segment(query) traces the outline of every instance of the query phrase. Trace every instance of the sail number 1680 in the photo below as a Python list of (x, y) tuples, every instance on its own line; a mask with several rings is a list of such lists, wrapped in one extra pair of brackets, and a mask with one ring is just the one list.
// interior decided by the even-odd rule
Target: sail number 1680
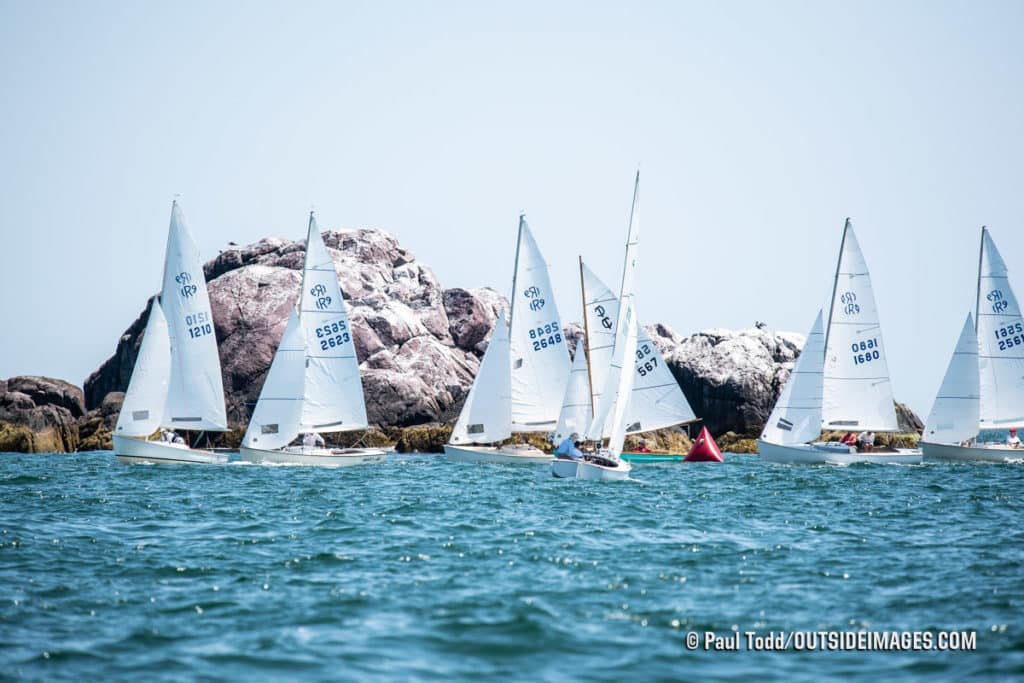
[(872, 362), (880, 359), (879, 345), (876, 337), (868, 340), (852, 343), (851, 348), (855, 365)]

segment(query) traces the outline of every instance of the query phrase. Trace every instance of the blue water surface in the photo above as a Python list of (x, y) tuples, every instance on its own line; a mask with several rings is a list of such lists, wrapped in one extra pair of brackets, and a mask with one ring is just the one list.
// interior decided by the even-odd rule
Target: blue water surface
[[(434, 456), (393, 456), (387, 464), (338, 470), (250, 466), (125, 466), (104, 452), (69, 455), (0, 455), (0, 680), (481, 680), (809, 680), (1004, 680), (1024, 677), (1024, 465), (792, 467), (763, 465), (755, 456), (728, 456), (725, 465), (636, 465), (633, 482), (605, 483), (554, 480), (546, 468), (454, 464)], [(975, 652), (719, 652), (687, 649), (687, 632), (782, 631), (786, 630), (975, 631)]]

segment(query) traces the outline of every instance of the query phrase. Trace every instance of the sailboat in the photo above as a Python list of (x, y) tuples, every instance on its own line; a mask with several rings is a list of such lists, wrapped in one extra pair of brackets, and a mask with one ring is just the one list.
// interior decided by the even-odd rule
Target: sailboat
[(975, 438), (981, 430), (1019, 428), (1024, 427), (1024, 320), (1008, 278), (1008, 270), (987, 228), (982, 227), (974, 319), (968, 314), (939, 391), (927, 420), (921, 446), (925, 457), (950, 460), (1003, 462), (1009, 459), (1024, 459), (1024, 451), (1004, 444), (978, 443)]
[[(179, 463), (225, 463), (228, 456), (208, 449), (192, 448), (170, 430), (213, 432), (227, 431), (227, 423), (220, 365), (211, 309), (198, 249), (186, 226), (179, 204), (174, 200), (172, 206), (161, 294), (152, 300), (144, 334), (113, 437), (114, 451), (119, 461), (129, 463), (172, 464)], [(158, 429), (162, 432), (160, 440), (149, 440)]]
[[(637, 376), (647, 372), (646, 368), (637, 368), (638, 356), (648, 357), (643, 350), (638, 352), (638, 326), (635, 310), (633, 286), (638, 255), (639, 235), (639, 171), (635, 180), (620, 292), (617, 300), (602, 284), (595, 291), (600, 300), (594, 300), (595, 326), (603, 331), (591, 330), (587, 291), (587, 268), (580, 257), (581, 293), (584, 304), (584, 328), (583, 349), (578, 347), (574, 367), (577, 371), (568, 384), (564, 395), (559, 427), (563, 431), (570, 428), (568, 424), (581, 422), (587, 418), (587, 406), (580, 399), (589, 395), (590, 420), (584, 434), (585, 441), (596, 444), (595, 453), (577, 461), (560, 456), (551, 462), (551, 470), (554, 477), (599, 480), (622, 480), (628, 478), (632, 466), (621, 455), (628, 424), (628, 413)], [(585, 379), (579, 369), (579, 355), (584, 355), (588, 371)], [(614, 334), (609, 340), (604, 330), (614, 329)], [(637, 405), (642, 408), (645, 404), (642, 398)], [(601, 283), (595, 276), (591, 282)]]
[(897, 432), (898, 427), (884, 347), (869, 272), (849, 219), (846, 219), (827, 318), (819, 311), (790, 379), (784, 387), (758, 442), (760, 457), (767, 462), (789, 464), (847, 464), (857, 462), (916, 464), (922, 461), (921, 450), (901, 449), (858, 452), (856, 448), (839, 442), (819, 442), (822, 430)]
[(546, 263), (524, 217), (520, 215), (509, 317), (507, 324), (503, 310), (496, 324), (479, 370), (445, 449), (446, 456), (454, 461), (505, 464), (543, 464), (551, 461), (552, 455), (528, 444), (500, 445), (514, 433), (551, 432), (556, 427), (562, 393), (569, 376), (570, 361)]
[(239, 455), (242, 460), (257, 463), (289, 464), (337, 467), (384, 462), (387, 456), (385, 451), (373, 448), (333, 448), (314, 444), (290, 445), (300, 434), (314, 435), (367, 429), (368, 425), (359, 368), (347, 312), (333, 261), (323, 241), (312, 211), (309, 218), (303, 274), (298, 307), (292, 311), (240, 448)]
[[(637, 434), (694, 422), (697, 418), (659, 350), (643, 327), (638, 325), (637, 347), (634, 356), (634, 381), (626, 412), (626, 435)], [(581, 262), (581, 283), (583, 288), (585, 327), (589, 332), (589, 356), (593, 365), (594, 386), (603, 387), (609, 359), (614, 348), (619, 306), (618, 297), (597, 276), (590, 268)], [(623, 458), (634, 462), (681, 461), (686, 454), (674, 455), (622, 453)], [(566, 434), (556, 431), (555, 442), (559, 443)], [(600, 394), (594, 393), (595, 400)]]

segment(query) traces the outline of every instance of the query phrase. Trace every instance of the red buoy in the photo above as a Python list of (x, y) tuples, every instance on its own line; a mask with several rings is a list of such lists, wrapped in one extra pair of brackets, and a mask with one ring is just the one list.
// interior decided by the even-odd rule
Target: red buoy
[(703, 427), (692, 447), (684, 459), (684, 462), (725, 462), (718, 447), (707, 427)]

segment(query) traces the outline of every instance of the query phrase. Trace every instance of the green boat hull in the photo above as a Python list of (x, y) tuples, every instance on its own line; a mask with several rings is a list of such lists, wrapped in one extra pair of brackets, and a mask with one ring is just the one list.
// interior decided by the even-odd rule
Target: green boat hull
[(633, 463), (679, 462), (683, 461), (687, 455), (683, 454), (667, 454), (645, 453), (622, 453), (622, 459)]

